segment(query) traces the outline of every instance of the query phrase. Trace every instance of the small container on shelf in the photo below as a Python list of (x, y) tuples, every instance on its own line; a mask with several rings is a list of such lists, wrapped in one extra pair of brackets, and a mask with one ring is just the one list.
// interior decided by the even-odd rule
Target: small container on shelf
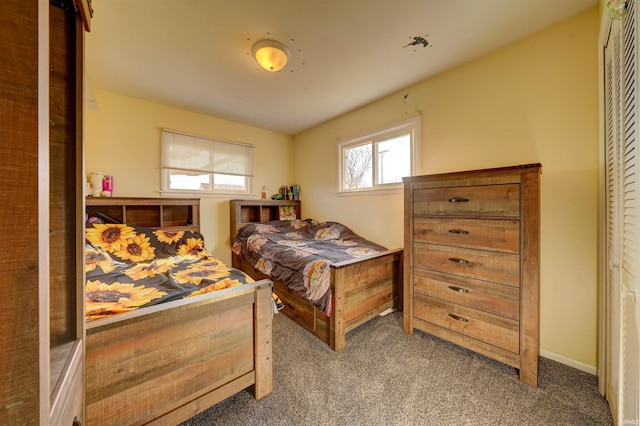
[(105, 175), (103, 176), (102, 185), (102, 189), (101, 196), (104, 197), (111, 197), (113, 192), (113, 176), (111, 175)]
[(99, 172), (94, 172), (90, 174), (90, 180), (92, 191), (92, 196), (95, 197), (100, 197), (103, 189), (103, 177), (104, 177), (103, 173)]
[(285, 185), (286, 186), (281, 186), (279, 192), (282, 197), (281, 199), (284, 200), (289, 200), (289, 187)]

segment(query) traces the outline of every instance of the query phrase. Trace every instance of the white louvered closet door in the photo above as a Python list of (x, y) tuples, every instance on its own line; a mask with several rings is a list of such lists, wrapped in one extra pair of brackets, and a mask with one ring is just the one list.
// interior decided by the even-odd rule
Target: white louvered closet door
[(606, 253), (607, 257), (606, 290), (606, 353), (605, 394), (610, 404), (613, 415), (618, 411), (617, 400), (619, 383), (618, 378), (619, 367), (617, 354), (619, 329), (618, 323), (619, 311), (619, 256), (618, 243), (619, 237), (617, 213), (618, 213), (619, 181), (617, 174), (619, 159), (616, 147), (619, 140), (620, 90), (620, 26), (617, 21), (613, 21), (604, 52), (605, 60), (605, 118), (606, 204)]
[(627, 8), (621, 19), (612, 21), (610, 33), (605, 48), (605, 148), (606, 170), (606, 240), (607, 255), (606, 294), (606, 396), (609, 401), (617, 424), (640, 424), (640, 305), (637, 300), (640, 295), (640, 200), (640, 168), (639, 160), (640, 142), (638, 120), (638, 66), (637, 19), (636, 0), (627, 1)]

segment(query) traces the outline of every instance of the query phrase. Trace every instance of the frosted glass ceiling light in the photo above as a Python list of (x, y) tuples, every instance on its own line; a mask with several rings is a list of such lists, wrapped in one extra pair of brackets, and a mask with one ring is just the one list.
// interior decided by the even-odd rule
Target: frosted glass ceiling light
[(270, 72), (277, 72), (284, 68), (287, 64), (291, 56), (289, 49), (283, 44), (274, 40), (260, 40), (252, 47), (252, 53), (261, 67)]

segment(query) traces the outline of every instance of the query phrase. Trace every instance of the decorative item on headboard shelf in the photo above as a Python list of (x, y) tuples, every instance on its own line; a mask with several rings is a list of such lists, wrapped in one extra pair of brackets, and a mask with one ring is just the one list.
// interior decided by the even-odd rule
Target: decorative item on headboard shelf
[(103, 178), (102, 187), (102, 191), (101, 196), (106, 197), (111, 197), (113, 194), (113, 176), (111, 175), (104, 175)]
[(296, 219), (296, 210), (295, 206), (279, 206), (279, 215), (281, 220), (291, 220)]
[(289, 200), (290, 198), (289, 194), (290, 190), (288, 186), (284, 185), (285, 186), (281, 186), (279, 192), (282, 197), (281, 199), (285, 200)]
[(92, 196), (95, 197), (100, 197), (103, 189), (103, 173), (99, 172), (94, 172), (90, 174), (90, 180), (92, 191)]
[(279, 193), (275, 194), (270, 198), (273, 200), (292, 200), (299, 201), (299, 185), (294, 183), (294, 184), (290, 186), (284, 185), (279, 188)]

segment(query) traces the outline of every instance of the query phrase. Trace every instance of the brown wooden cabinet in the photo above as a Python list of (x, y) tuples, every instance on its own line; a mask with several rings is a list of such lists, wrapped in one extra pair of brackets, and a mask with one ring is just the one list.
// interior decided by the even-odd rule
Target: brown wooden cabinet
[(84, 399), (84, 332), (83, 193), (82, 146), (83, 26), (71, 0), (0, 2), (0, 57), (0, 73), (3, 81), (0, 108), (0, 183), (4, 189), (0, 228), (5, 239), (0, 249), (0, 277), (3, 305), (0, 310), (1, 334), (0, 381), (1, 397), (0, 424), (15, 425), (37, 424), (68, 425), (83, 421)]
[(407, 334), (419, 329), (518, 368), (521, 380), (537, 387), (539, 340), (539, 182), (540, 164), (403, 178), (405, 189), (405, 270), (404, 327)]
[(49, 418), (50, 424), (69, 425), (74, 421), (83, 419), (84, 401), (83, 389), (84, 361), (84, 279), (83, 268), (84, 252), (82, 195), (84, 190), (82, 126), (83, 116), (83, 40), (84, 34), (81, 19), (70, 2), (52, 2), (49, 11), (50, 32), (49, 65), (49, 274), (50, 412)]
[(96, 216), (102, 218), (105, 222), (120, 223), (145, 227), (169, 229), (177, 226), (181, 230), (187, 229), (198, 232), (200, 228), (200, 216), (199, 211), (200, 199), (196, 198), (146, 198), (124, 197), (94, 198), (86, 198), (86, 211), (87, 217)]

